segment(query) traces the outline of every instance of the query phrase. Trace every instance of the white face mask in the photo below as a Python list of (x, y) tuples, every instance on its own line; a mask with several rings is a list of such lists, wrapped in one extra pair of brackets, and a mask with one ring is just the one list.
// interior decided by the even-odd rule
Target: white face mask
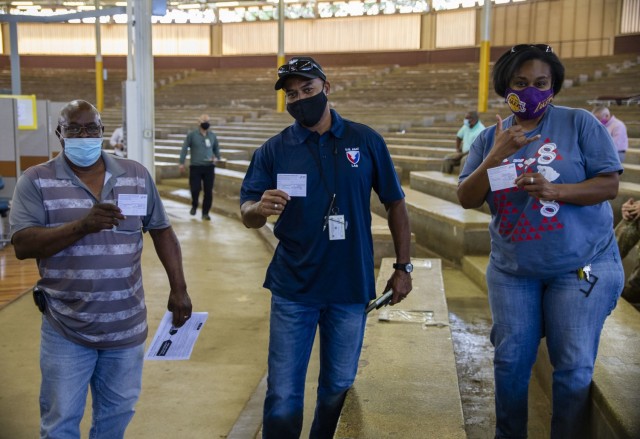
[(81, 167), (87, 167), (96, 163), (100, 156), (103, 142), (103, 137), (97, 138), (64, 138), (64, 152), (67, 158), (75, 165)]
[(464, 119), (463, 124), (465, 125), (463, 126), (470, 127), (470, 120), (468, 119)]

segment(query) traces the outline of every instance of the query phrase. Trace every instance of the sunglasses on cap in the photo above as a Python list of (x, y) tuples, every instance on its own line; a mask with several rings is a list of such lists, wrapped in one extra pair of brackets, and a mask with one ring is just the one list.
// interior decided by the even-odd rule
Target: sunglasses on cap
[(279, 76), (296, 72), (307, 72), (313, 70), (314, 68), (318, 70), (324, 74), (324, 73), (320, 66), (312, 61), (308, 60), (304, 60), (292, 59), (288, 63), (283, 65), (279, 68), (277, 72)]
[(536, 48), (544, 52), (549, 53), (553, 53), (553, 49), (550, 45), (542, 44), (518, 44), (520, 45), (516, 45), (511, 48), (511, 53), (516, 53), (523, 50), (527, 49), (531, 47)]

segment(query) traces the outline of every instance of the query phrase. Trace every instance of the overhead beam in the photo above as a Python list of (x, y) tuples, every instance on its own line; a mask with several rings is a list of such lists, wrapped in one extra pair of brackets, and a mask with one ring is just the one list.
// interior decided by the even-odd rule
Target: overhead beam
[(94, 17), (117, 15), (122, 14), (126, 14), (126, 7), (122, 6), (121, 6), (98, 10), (84, 11), (74, 13), (45, 16), (28, 15), (6, 14), (0, 14), (0, 22), (40, 22), (44, 23), (61, 22), (72, 20)]
[(0, 22), (8, 22), (10, 29), (10, 58), (11, 66), (12, 94), (21, 95), (21, 79), (20, 64), (18, 46), (18, 40), (17, 23), (24, 22), (37, 22), (44, 23), (59, 22), (83, 18), (122, 14), (126, 14), (126, 7), (114, 7), (112, 8), (66, 14), (47, 16), (17, 15), (11, 14), (0, 14)]

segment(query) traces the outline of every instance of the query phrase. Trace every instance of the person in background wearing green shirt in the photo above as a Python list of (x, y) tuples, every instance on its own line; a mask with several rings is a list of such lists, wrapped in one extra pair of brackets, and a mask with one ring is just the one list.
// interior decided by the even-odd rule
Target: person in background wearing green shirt
[(215, 163), (221, 158), (219, 144), (216, 136), (210, 129), (210, 119), (207, 114), (203, 114), (198, 119), (199, 127), (193, 131), (189, 132), (183, 144), (180, 156), (179, 164), (180, 174), (184, 173), (187, 151), (190, 150), (189, 182), (192, 199), (192, 207), (190, 211), (190, 215), (195, 215), (198, 206), (200, 191), (203, 190), (202, 219), (206, 221), (210, 221), (209, 212), (211, 208), (213, 199), (213, 190), (215, 175)]
[(445, 156), (442, 166), (442, 172), (450, 174), (452, 173), (455, 166), (463, 167), (463, 159), (468, 153), (472, 143), (479, 134), (485, 129), (484, 125), (480, 122), (478, 113), (475, 111), (469, 111), (465, 116), (464, 123), (457, 133), (456, 140), (456, 153)]

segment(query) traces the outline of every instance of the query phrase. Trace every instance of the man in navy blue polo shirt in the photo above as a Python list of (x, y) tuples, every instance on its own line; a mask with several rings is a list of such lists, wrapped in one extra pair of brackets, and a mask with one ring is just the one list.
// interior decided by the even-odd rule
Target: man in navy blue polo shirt
[(370, 196), (372, 188), (385, 206), (396, 252), (396, 268), (385, 289), (394, 289), (391, 304), (399, 303), (412, 289), (410, 255), (410, 226), (403, 193), (386, 145), (381, 136), (369, 127), (343, 119), (336, 111), (329, 109), (327, 98), (331, 87), (320, 65), (309, 57), (295, 57), (279, 68), (275, 90), (283, 89), (286, 95), (287, 109), (296, 122), (269, 140), (255, 152), (242, 186), (240, 203), (243, 222), (249, 228), (261, 228), (270, 215), (279, 215), (273, 231), (279, 242), (267, 271), (264, 287), (272, 292), (268, 370), (268, 386), (263, 415), (263, 438), (299, 438), (302, 427), (305, 378), (316, 329), (320, 328), (320, 372), (315, 413), (310, 438), (332, 438), (345, 397), (355, 378), (364, 333), (366, 304), (375, 297), (374, 263), (371, 230)]

